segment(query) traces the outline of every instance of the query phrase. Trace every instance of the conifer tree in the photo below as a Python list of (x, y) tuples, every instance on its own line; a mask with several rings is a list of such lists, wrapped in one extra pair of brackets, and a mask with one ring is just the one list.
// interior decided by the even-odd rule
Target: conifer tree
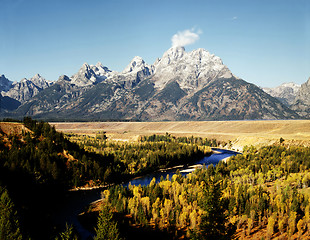
[(22, 235), (20, 231), (19, 224), (19, 222), (17, 218), (17, 213), (14, 209), (14, 205), (10, 198), (6, 189), (3, 189), (0, 185), (0, 239), (3, 240), (10, 240), (14, 239), (16, 240), (20, 240), (22, 239)]
[(202, 201), (199, 203), (205, 212), (205, 213), (202, 217), (202, 221), (200, 225), (201, 233), (201, 239), (222, 239), (225, 235), (226, 231), (225, 230), (225, 218), (223, 206), (221, 202), (221, 198), (222, 194), (220, 187), (220, 182), (215, 182), (213, 176), (211, 176), (205, 181), (206, 185), (204, 191), (204, 195)]
[(66, 230), (65, 228), (64, 232), (60, 233), (60, 238), (56, 237), (56, 239), (54, 240), (76, 240), (79, 238), (74, 234), (73, 227), (74, 226), (66, 224)]
[(110, 207), (106, 202), (102, 208), (102, 209), (99, 215), (97, 224), (97, 228), (95, 229), (96, 233), (94, 240), (105, 240), (107, 239), (112, 240), (116, 240), (120, 239), (119, 232), (119, 230), (117, 226), (117, 223), (112, 219), (113, 215), (111, 211)]

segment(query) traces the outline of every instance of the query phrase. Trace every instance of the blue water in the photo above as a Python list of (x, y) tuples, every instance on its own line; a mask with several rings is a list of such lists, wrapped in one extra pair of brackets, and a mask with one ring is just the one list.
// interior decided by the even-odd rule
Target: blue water
[(180, 170), (180, 173), (184, 176), (185, 176), (196, 169), (205, 165), (206, 167), (211, 164), (215, 165), (220, 161), (228, 157), (239, 154), (238, 152), (222, 149), (220, 149), (212, 148), (212, 150), (216, 151), (216, 152), (209, 156), (207, 156), (188, 166), (180, 166), (172, 168), (173, 169), (162, 170), (142, 176), (143, 177), (137, 178), (132, 180), (127, 183), (123, 184), (123, 186), (128, 186), (129, 184), (133, 185), (138, 186), (138, 185), (145, 186), (149, 185), (153, 178), (155, 178), (157, 184), (159, 182), (162, 176), (165, 180), (167, 176), (167, 174), (170, 181), (172, 177), (175, 174), (177, 170)]
[[(101, 198), (101, 193), (102, 189), (97, 189), (93, 190), (72, 192), (71, 192), (65, 204), (59, 210), (55, 212), (53, 218), (55, 223), (64, 226), (66, 222), (69, 224), (73, 224), (83, 240), (93, 237), (93, 234), (84, 228), (80, 223), (77, 218), (78, 214), (84, 211), (89, 205), (91, 203)], [(168, 170), (158, 171), (130, 181), (130, 182), (124, 184), (124, 186), (130, 185), (128, 184), (145, 186), (149, 184), (155, 176), (156, 182), (159, 182), (162, 175), (166, 179), (167, 174), (170, 180), (179, 168), (182, 175), (185, 176), (196, 169), (194, 168), (204, 165), (208, 166), (210, 164), (216, 165), (219, 161), (228, 157), (239, 154), (239, 153), (232, 151), (221, 149), (211, 149), (218, 152), (199, 160), (192, 165), (186, 166), (181, 166), (173, 168)]]

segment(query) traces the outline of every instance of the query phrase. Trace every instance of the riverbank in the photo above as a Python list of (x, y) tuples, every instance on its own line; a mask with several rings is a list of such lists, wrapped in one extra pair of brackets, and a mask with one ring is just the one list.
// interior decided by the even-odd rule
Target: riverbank
[(115, 184), (108, 184), (104, 185), (94, 186), (85, 187), (81, 186), (83, 187), (76, 187), (68, 190), (69, 192), (80, 191), (87, 191), (99, 189), (104, 189), (112, 186)]
[[(168, 174), (168, 178), (171, 179), (174, 174), (179, 170), (182, 175), (185, 176), (190, 173), (196, 170), (196, 168), (202, 167), (204, 165), (214, 164), (215, 165), (221, 160), (239, 153), (236, 152), (217, 148), (216, 150), (212, 149), (213, 154), (211, 154), (188, 164), (184, 165), (180, 165), (164, 168), (158, 170), (130, 180), (121, 184), (124, 186), (128, 186), (129, 184), (139, 186), (137, 185), (145, 186), (149, 184), (155, 177), (155, 182), (158, 183), (162, 178), (166, 179)], [(82, 232), (83, 236), (91, 236), (91, 230), (90, 226), (95, 226), (100, 208), (100, 203), (102, 202), (98, 196), (98, 191), (83, 191), (81, 190), (76, 192), (76, 194), (86, 194), (89, 198), (94, 200), (91, 202), (87, 201), (84, 208), (89, 209), (85, 211), (78, 212), (74, 219), (72, 219), (79, 232)], [(169, 239), (174, 236), (166, 233), (156, 231), (153, 229), (149, 229), (145, 230), (142, 226), (135, 226), (130, 223), (130, 219), (126, 219), (129, 221), (125, 224), (126, 232), (130, 231), (133, 237), (128, 239), (134, 239), (135, 234), (141, 234), (144, 236), (150, 236), (155, 233), (160, 235), (165, 234), (162, 236), (170, 236)], [(94, 195), (98, 197), (96, 200), (92, 195)], [(134, 230), (139, 230), (137, 232)]]

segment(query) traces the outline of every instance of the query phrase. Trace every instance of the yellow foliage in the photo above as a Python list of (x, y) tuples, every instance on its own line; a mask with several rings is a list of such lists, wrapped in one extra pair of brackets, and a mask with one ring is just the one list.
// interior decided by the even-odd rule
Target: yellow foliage
[(104, 190), (102, 194), (102, 199), (106, 202), (110, 201), (109, 200), (110, 192), (109, 190)]
[(146, 196), (146, 197), (141, 198), (141, 202), (144, 209), (145, 214), (147, 212), (149, 212), (150, 208), (150, 201), (149, 197)]

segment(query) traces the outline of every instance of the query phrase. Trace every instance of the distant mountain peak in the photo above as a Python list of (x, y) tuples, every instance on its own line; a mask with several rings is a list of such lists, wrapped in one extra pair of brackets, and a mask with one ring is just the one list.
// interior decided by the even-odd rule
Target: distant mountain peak
[(298, 92), (301, 87), (301, 85), (291, 82), (287, 83), (284, 83), (279, 86), (272, 88), (262, 88), (265, 92), (274, 97), (278, 99), (283, 103), (287, 105), (291, 105), (295, 100), (296, 96)]
[(149, 67), (145, 62), (140, 56), (135, 56), (122, 72), (124, 74), (128, 73), (137, 72), (142, 70), (147, 67)]
[(224, 65), (221, 59), (213, 54), (211, 54), (206, 50), (201, 48), (194, 50), (190, 52), (186, 52), (184, 47), (172, 47), (163, 54), (162, 58), (157, 60), (154, 64), (156, 79), (155, 86), (159, 88), (163, 88), (166, 83), (175, 78), (179, 79), (178, 83), (183, 90), (190, 91), (201, 87), (216, 79), (221, 78), (230, 78), (233, 76), (229, 69)]
[(176, 61), (180, 59), (184, 56), (185, 50), (185, 48), (181, 46), (175, 46), (177, 47), (172, 47), (166, 51), (163, 55), (161, 59), (159, 59), (158, 64), (167, 65)]
[(0, 77), (0, 92), (3, 91), (8, 91), (11, 87), (13, 83), (13, 82), (6, 78), (4, 74), (3, 73)]
[(43, 77), (39, 74), (38, 73), (33, 76), (35, 77), (33, 77), (29, 80), (39, 88), (44, 89), (48, 87), (54, 83), (49, 81), (48, 81)]
[(10, 89), (1, 95), (6, 96), (16, 100), (21, 103), (22, 103), (30, 99), (44, 89), (45, 89), (52, 85), (52, 82), (47, 81), (47, 80), (38, 74), (31, 78), (32, 79), (23, 78), (21, 81), (12, 83)]
[(78, 72), (71, 77), (71, 83), (81, 87), (90, 86), (88, 85), (93, 85), (97, 80), (95, 72), (92, 70), (89, 64), (85, 62), (81, 67)]
[(105, 78), (109, 77), (115, 73), (109, 69), (109, 68), (105, 66), (100, 62), (99, 62), (95, 65), (91, 65), (92, 70), (93, 70), (97, 77), (98, 77), (102, 79), (107, 79)]
[[(221, 58), (201, 48), (186, 52), (184, 47), (170, 47), (161, 57), (157, 59), (153, 65), (149, 65), (139, 56), (134, 57), (121, 73), (112, 71), (99, 62), (95, 65), (83, 64), (78, 71), (70, 78), (63, 74), (52, 87), (42, 90), (38, 84), (47, 81), (38, 74), (32, 78), (15, 84), (8, 93), (23, 104), (16, 110), (17, 114), (46, 117), (98, 119), (119, 119), (160, 120), (213, 120), (236, 119), (275, 119), (298, 118), (298, 115), (273, 97), (267, 94), (253, 84), (248, 83), (241, 79), (237, 79), (223, 62)], [(309, 99), (310, 79), (303, 86), (304, 91), (299, 91), (302, 99)], [(26, 101), (32, 96), (31, 105)], [(292, 84), (288, 83), (283, 87), (292, 87)], [(32, 97), (39, 92), (38, 96)]]
[(105, 68), (101, 62), (98, 62), (95, 66), (95, 67), (100, 68)]
[(290, 107), (294, 110), (301, 116), (308, 118), (310, 118), (310, 76), (307, 81), (301, 85), (299, 90), (296, 95), (295, 101), (293, 105)]
[(41, 75), (38, 73), (34, 75), (34, 78), (41, 78)]
[(65, 81), (70, 82), (71, 81), (69, 77), (66, 75), (62, 75), (58, 78), (57, 82), (60, 82)]
[(85, 69), (89, 68), (90, 66), (86, 61), (84, 64), (83, 62), (82, 68)]

